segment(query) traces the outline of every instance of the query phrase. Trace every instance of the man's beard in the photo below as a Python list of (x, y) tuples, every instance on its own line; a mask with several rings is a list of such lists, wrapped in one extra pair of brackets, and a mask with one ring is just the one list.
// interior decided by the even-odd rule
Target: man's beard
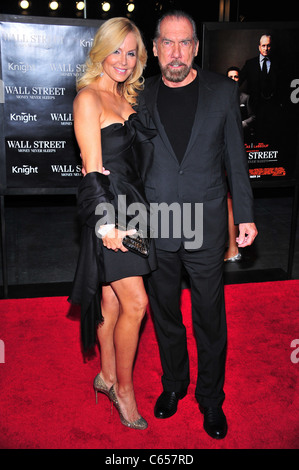
[[(177, 83), (183, 81), (188, 75), (192, 67), (192, 64), (189, 66), (179, 61), (175, 60), (168, 64), (164, 67), (163, 67), (160, 62), (160, 67), (162, 74), (166, 80)], [(172, 68), (168, 68), (169, 64), (171, 66), (180, 66), (178, 70)]]

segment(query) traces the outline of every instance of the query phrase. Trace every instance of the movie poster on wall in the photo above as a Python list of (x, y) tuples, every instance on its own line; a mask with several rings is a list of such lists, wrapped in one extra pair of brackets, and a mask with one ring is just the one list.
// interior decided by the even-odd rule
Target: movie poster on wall
[(77, 187), (81, 176), (81, 160), (73, 129), (73, 101), (76, 94), (76, 77), (83, 72), (86, 58), (92, 44), (94, 35), (102, 21), (69, 20), (70, 24), (59, 24), (56, 20), (49, 24), (47, 19), (41, 18), (36, 20), (32, 18), (27, 22), (21, 21), (10, 21), (7, 14), (4, 21), (0, 16), (1, 46), (1, 64), (4, 101), (3, 105), (6, 178), (6, 188), (56, 188)]
[(203, 68), (228, 76), (237, 81), (240, 91), (240, 109), (244, 134), (244, 144), (248, 159), (249, 171), (251, 181), (269, 180), (280, 181), (296, 178), (298, 147), (299, 103), (299, 29), (299, 23), (273, 23), (269, 24), (231, 23), (222, 24), (206, 23), (203, 27), (203, 51), (202, 62)]

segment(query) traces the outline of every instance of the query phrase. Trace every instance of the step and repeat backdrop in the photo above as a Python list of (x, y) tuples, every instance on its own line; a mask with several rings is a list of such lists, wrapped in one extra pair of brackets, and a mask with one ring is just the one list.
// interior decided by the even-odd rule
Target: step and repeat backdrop
[[(240, 89), (240, 109), (242, 118), (244, 134), (244, 143), (248, 159), (250, 177), (252, 182), (260, 182), (262, 186), (265, 181), (279, 184), (291, 180), (298, 180), (298, 144), (299, 110), (299, 23), (264, 23), (207, 23), (203, 24), (202, 46), (202, 64), (204, 68), (227, 76), (230, 68), (230, 75), (237, 79)], [(263, 71), (264, 56), (268, 57)]]
[(0, 16), (1, 56), (1, 165), (0, 182), (2, 190), (9, 188), (77, 188), (81, 174), (81, 161), (73, 130), (72, 104), (76, 93), (76, 77), (84, 71), (84, 64), (95, 34), (103, 21), (89, 20), (67, 20), (32, 17), (19, 17), (7, 15)]
[[(2, 191), (17, 188), (57, 188), (77, 188), (81, 175), (81, 161), (73, 130), (72, 102), (76, 94), (76, 77), (84, 71), (84, 64), (96, 31), (100, 27), (102, 20), (61, 19), (0, 15), (1, 78), (0, 85), (0, 130), (1, 134), (0, 151), (0, 187)], [(244, 128), (244, 143), (248, 159), (251, 181), (280, 181), (297, 178), (299, 105), (299, 23), (254, 24), (247, 23), (205, 23), (203, 27), (202, 44), (202, 67), (225, 75), (231, 66), (239, 68), (240, 106)], [(260, 40), (263, 35), (270, 35), (268, 88), (261, 89), (261, 71), (258, 63)]]

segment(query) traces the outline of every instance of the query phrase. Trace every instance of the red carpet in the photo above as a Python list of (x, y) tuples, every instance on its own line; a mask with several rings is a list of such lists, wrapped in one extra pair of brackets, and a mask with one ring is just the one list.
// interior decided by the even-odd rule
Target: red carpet
[(160, 361), (151, 316), (147, 315), (142, 333), (134, 372), (136, 393), (139, 409), (149, 423), (147, 431), (137, 431), (126, 428), (121, 424), (116, 410), (110, 416), (110, 406), (107, 397), (100, 395), (97, 407), (92, 386), (94, 376), (99, 370), (99, 354), (84, 363), (79, 342), (79, 324), (76, 311), (72, 310), (64, 297), (12, 300), (0, 300), (0, 338), (5, 343), (5, 363), (0, 363), (1, 386), (0, 403), (0, 448), (5, 449), (250, 449), (295, 449), (299, 447), (299, 396), (298, 392), (299, 354), (291, 345), (292, 340), (299, 338), (299, 281), (281, 281), (275, 282), (226, 286), (228, 333), (227, 373), (225, 386), (226, 398), (224, 407), (228, 420), (229, 429), (227, 437), (221, 441), (216, 441), (208, 437), (202, 428), (202, 418), (194, 397), (196, 375), (195, 368), (195, 347), (190, 319), (190, 294), (188, 290), (183, 290), (182, 297), (184, 317), (188, 333), (191, 364), (191, 383), (186, 397), (180, 402), (177, 414), (167, 420), (156, 420), (153, 415), (154, 402), (161, 391), (160, 378)]

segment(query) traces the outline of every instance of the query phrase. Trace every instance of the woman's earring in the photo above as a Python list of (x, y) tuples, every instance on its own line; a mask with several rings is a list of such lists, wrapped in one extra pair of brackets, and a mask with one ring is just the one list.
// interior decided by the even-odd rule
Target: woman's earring
[(99, 76), (102, 77), (103, 77), (104, 73), (105, 72), (101, 72)]

